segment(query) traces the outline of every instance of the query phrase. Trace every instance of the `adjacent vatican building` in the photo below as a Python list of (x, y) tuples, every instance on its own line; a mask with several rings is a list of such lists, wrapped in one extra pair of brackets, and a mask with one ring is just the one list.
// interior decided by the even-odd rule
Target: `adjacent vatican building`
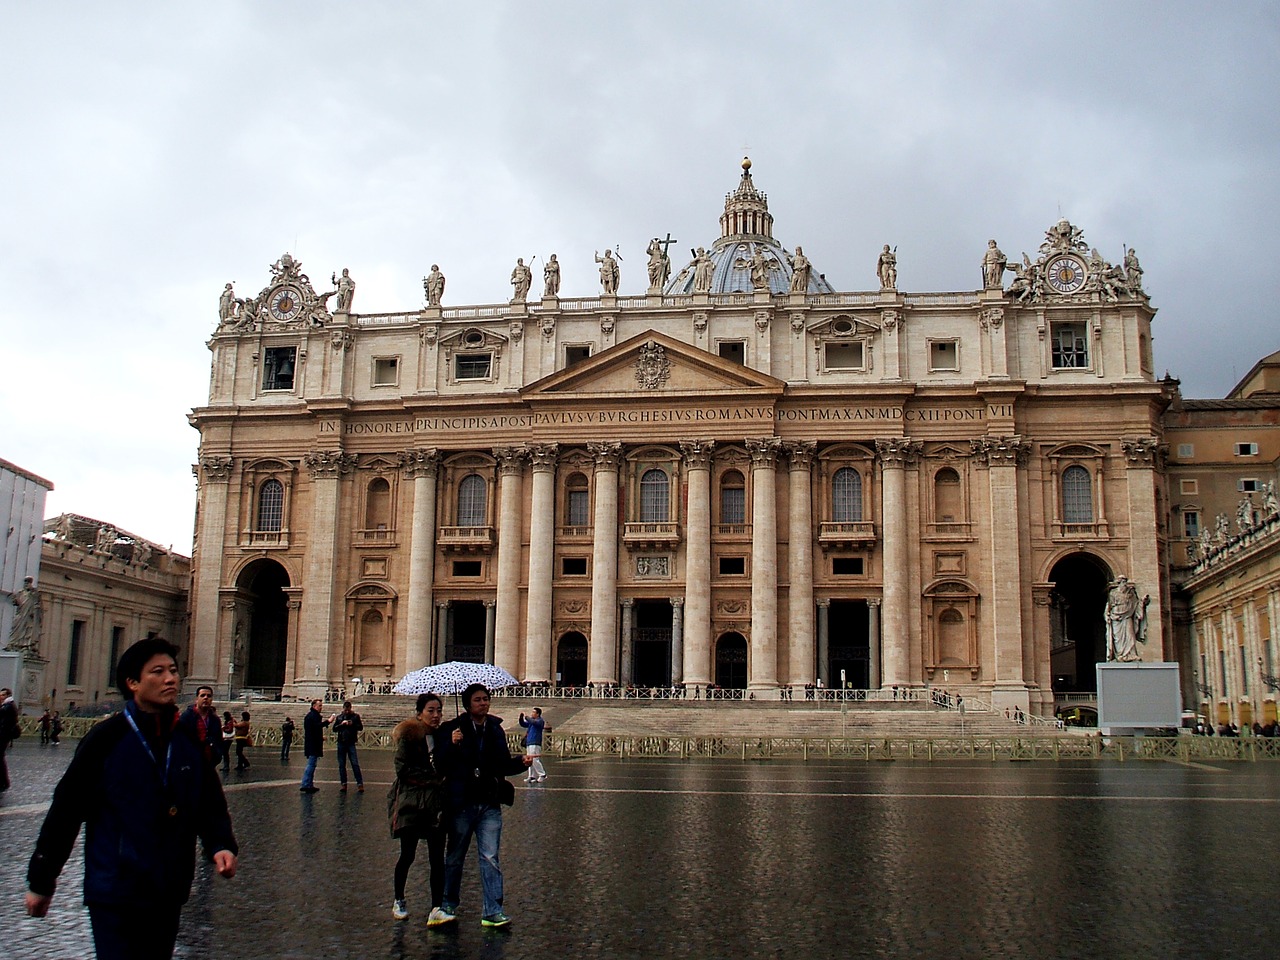
[(1125, 575), (1143, 598), (1143, 660), (1184, 659), (1170, 625), (1161, 420), (1172, 390), (1153, 376), (1151, 307), (1134, 251), (1114, 266), (1066, 219), (1016, 244), (1037, 252), (1007, 258), (996, 243), (956, 254), (972, 261), (975, 290), (930, 293), (899, 290), (895, 250), (872, 251), (879, 289), (839, 292), (803, 252), (775, 235), (773, 215), (745, 160), (739, 180), (687, 262), (658, 239), (649, 244), (646, 278), (622, 294), (617, 257), (597, 254), (600, 296), (561, 299), (559, 261), (517, 262), (497, 304), (452, 305), (446, 289), (447, 262), (429, 268), (422, 303), (393, 314), (360, 314), (354, 278), (334, 270), (332, 290), (318, 292), (296, 259), (281, 255), (255, 297), (224, 290), (213, 335), (210, 401), (190, 414), (200, 439), (187, 682), (308, 698), (357, 677), (380, 682), (437, 660), (490, 660), (528, 682), (595, 687), (708, 685), (770, 692), (815, 683), (864, 689), (940, 687), (1047, 716), (1057, 694), (1094, 690), (1095, 664), (1104, 659), (1108, 587)]

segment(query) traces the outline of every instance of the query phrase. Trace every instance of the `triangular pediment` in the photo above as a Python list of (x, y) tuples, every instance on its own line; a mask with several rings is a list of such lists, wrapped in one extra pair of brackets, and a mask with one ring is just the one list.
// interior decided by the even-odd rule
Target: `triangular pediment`
[(617, 345), (571, 367), (530, 384), (522, 394), (529, 401), (563, 399), (566, 395), (604, 397), (672, 397), (726, 393), (742, 396), (780, 396), (785, 388), (783, 381), (735, 362), (724, 359), (655, 331), (649, 331)]

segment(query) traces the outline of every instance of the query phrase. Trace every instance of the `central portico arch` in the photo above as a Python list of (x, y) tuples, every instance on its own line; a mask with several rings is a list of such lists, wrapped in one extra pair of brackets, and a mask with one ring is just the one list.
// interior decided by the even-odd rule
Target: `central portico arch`
[(231, 688), (246, 687), (265, 691), (277, 691), (285, 685), (288, 651), (290, 606), (288, 592), (292, 584), (289, 573), (285, 567), (271, 557), (262, 557), (249, 562), (239, 573), (235, 587), (235, 614), (228, 660)]
[(1053, 689), (1055, 693), (1096, 693), (1096, 664), (1105, 661), (1106, 649), (1104, 614), (1109, 586), (1115, 575), (1108, 563), (1091, 552), (1080, 550), (1063, 556), (1054, 563), (1047, 579), (1055, 585), (1050, 594), (1050, 651)]

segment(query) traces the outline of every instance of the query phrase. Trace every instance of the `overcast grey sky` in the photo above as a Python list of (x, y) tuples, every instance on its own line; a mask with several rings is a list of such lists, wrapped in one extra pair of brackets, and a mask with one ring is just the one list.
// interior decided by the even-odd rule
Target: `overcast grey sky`
[(623, 293), (642, 293), (645, 240), (670, 231), (680, 252), (718, 237), (718, 216), (748, 151), (783, 245), (799, 245), (839, 291), (872, 289), (879, 246), (896, 244), (903, 291), (974, 290), (988, 237), (1013, 258), (1037, 248), (1047, 227), (1063, 214), (1112, 262), (1136, 246), (1154, 306), (1156, 368), (1181, 378), (1185, 396), (1221, 397), (1260, 356), (1280, 348), (1276, 269), (1280, 7), (1272, 3), (893, 3), (735, 3), (434, 3), (2, 4), (7, 48), (0, 62), (4, 231), (0, 232), (1, 331), (5, 354), (0, 392), (0, 455), (55, 482), (47, 512), (77, 511), (184, 551), (190, 550), (197, 436), (184, 417), (207, 399), (209, 337), (224, 282), (252, 295), (268, 282), (268, 264), (290, 250), (316, 283), (349, 266), (359, 313), (417, 309), (432, 261), (448, 276), (447, 304), (504, 302), (514, 258), (559, 253), (566, 297), (598, 293), (592, 250), (619, 245)]

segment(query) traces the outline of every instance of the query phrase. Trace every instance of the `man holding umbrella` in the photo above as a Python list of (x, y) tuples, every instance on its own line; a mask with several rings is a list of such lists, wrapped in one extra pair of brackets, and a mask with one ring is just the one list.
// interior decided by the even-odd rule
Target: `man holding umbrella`
[(446, 781), (447, 813), (450, 821), (445, 867), (445, 884), (442, 911), (455, 916), (460, 897), (461, 873), (473, 834), (476, 838), (483, 895), (482, 926), (501, 927), (511, 922), (503, 912), (503, 880), (499, 859), (502, 818), (500, 805), (514, 802), (514, 789), (505, 777), (520, 774), (532, 761), (531, 757), (512, 758), (500, 720), (489, 716), (490, 692), (482, 683), (472, 683), (462, 691), (464, 714), (442, 726), (437, 737)]

